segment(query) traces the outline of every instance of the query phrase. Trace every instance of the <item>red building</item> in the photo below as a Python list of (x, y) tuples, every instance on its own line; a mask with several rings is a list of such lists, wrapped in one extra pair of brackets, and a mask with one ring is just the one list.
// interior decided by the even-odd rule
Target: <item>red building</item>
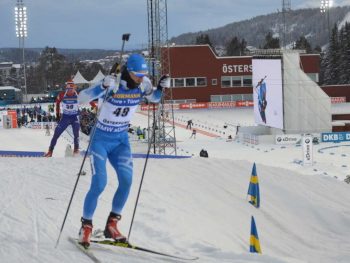
[[(173, 100), (180, 103), (187, 102), (211, 102), (234, 101), (252, 101), (252, 56), (218, 57), (208, 45), (190, 45), (188, 46), (173, 46), (169, 47), (170, 68), (170, 74), (172, 78), (172, 90)], [(319, 82), (320, 62), (320, 58), (319, 54), (301, 54), (301, 69), (313, 80)], [(331, 97), (346, 97), (346, 101), (350, 101), (350, 85), (345, 86), (327, 87), (322, 87), (325, 92)]]

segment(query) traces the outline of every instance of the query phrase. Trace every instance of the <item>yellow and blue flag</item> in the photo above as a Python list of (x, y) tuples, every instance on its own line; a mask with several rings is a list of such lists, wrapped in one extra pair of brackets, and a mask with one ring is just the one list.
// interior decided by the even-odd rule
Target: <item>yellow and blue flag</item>
[(261, 251), (260, 244), (258, 236), (257, 229), (255, 223), (254, 217), (252, 215), (251, 222), (251, 226), (250, 243), (250, 252), (253, 253), (262, 253)]
[(252, 169), (252, 172), (249, 187), (248, 191), (248, 195), (250, 195), (250, 199), (249, 203), (250, 203), (257, 208), (261, 207), (260, 206), (260, 197), (259, 184), (257, 175), (256, 171), (256, 167), (255, 162)]

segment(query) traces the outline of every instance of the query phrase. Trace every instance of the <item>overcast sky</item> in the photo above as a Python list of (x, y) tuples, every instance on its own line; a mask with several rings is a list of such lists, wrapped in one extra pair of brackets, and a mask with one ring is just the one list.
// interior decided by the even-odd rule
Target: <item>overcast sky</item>
[[(27, 8), (28, 20), (28, 35), (25, 46), (30, 47), (43, 47), (47, 46), (61, 48), (86, 48), (109, 49), (121, 49), (121, 34), (126, 33), (132, 34), (128, 45), (129, 49), (142, 46), (146, 47), (148, 42), (147, 7), (147, 0), (62, 0), (58, 1), (52, 0), (23, 0)], [(168, 32), (169, 38), (183, 33), (200, 31), (218, 27), (234, 22), (249, 19), (255, 16), (267, 14), (281, 10), (281, 0), (168, 0)], [(14, 20), (14, 12), (15, 0), (0, 0), (0, 47), (18, 47), (18, 39), (16, 39)], [(291, 0), (292, 9), (311, 7), (319, 7), (321, 0)], [(333, 5), (341, 5), (350, 4), (350, 0), (335, 0)]]

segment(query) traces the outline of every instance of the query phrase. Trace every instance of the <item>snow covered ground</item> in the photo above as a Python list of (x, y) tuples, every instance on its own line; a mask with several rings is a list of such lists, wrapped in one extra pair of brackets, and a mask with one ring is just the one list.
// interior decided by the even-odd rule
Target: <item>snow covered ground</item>
[[(228, 110), (201, 110), (176, 112), (176, 135), (179, 154), (194, 156), (188, 159), (149, 159), (143, 186), (130, 238), (131, 242), (142, 246), (177, 255), (199, 256), (198, 262), (349, 262), (350, 248), (348, 238), (350, 231), (350, 186), (342, 181), (350, 173), (349, 166), (350, 147), (345, 143), (339, 144), (321, 143), (315, 146), (314, 155), (315, 164), (307, 168), (299, 164), (302, 157), (301, 148), (293, 145), (283, 147), (272, 144), (249, 145), (239, 141), (226, 142), (227, 135), (235, 132), (235, 125), (254, 125), (252, 109), (234, 109)], [(91, 172), (87, 161), (84, 169), (88, 174), (81, 176), (58, 248), (54, 248), (74, 184), (82, 161), (82, 157), (72, 158), (64, 157), (66, 145), (71, 142), (70, 136), (66, 134), (59, 139), (53, 158), (0, 158), (1, 175), (0, 194), (0, 262), (92, 262), (66, 240), (68, 236), (76, 236), (79, 229), (84, 196), (90, 185)], [(0, 150), (46, 151), (52, 136), (45, 136), (45, 131), (22, 128), (14, 130), (0, 130)], [(92, 249), (97, 257), (104, 262), (183, 262), (120, 248), (109, 248), (95, 245)], [(117, 185), (116, 177), (112, 168), (108, 166), (109, 182), (101, 197), (94, 218), (94, 229), (103, 228), (111, 206), (111, 200)], [(135, 170), (132, 190), (120, 226), (123, 233), (128, 233), (145, 159), (134, 159)], [(260, 184), (261, 206), (258, 210), (247, 202), (247, 193), (252, 166), (255, 161)], [(249, 254), (250, 222), (251, 216), (255, 217), (262, 251), (261, 255)], [(190, 139), (191, 131), (184, 128), (187, 119), (192, 119), (198, 132), (196, 139)], [(145, 127), (147, 122), (145, 115), (136, 114), (132, 125)], [(135, 152), (146, 152), (139, 142), (133, 142)], [(209, 152), (209, 158), (199, 158), (199, 151), (204, 148)], [(222, 137), (205, 136), (204, 131), (222, 135)], [(82, 148), (87, 144), (82, 141)]]

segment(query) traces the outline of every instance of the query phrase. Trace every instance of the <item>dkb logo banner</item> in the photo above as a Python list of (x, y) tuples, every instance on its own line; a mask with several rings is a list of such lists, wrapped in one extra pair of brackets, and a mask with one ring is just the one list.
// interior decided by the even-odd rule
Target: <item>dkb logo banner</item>
[(321, 136), (322, 142), (335, 142), (350, 141), (350, 133), (348, 132), (340, 132), (336, 133), (322, 133)]

